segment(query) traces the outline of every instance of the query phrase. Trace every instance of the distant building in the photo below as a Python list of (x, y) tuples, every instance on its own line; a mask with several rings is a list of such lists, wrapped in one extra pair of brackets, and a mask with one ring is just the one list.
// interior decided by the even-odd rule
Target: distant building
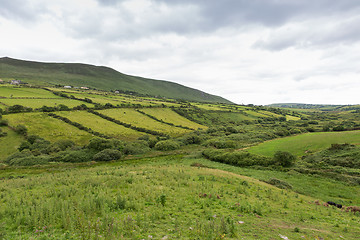
[(64, 86), (64, 88), (69, 89), (73, 88), (71, 87), (73, 86)]
[(21, 84), (21, 80), (11, 80), (11, 84), (13, 85), (17, 85)]
[(1, 79), (0, 78), (0, 83), (4, 83), (5, 82)]
[(120, 93), (120, 92), (116, 90), (115, 93)]
[(88, 90), (90, 88), (86, 87), (80, 87), (81, 89)]

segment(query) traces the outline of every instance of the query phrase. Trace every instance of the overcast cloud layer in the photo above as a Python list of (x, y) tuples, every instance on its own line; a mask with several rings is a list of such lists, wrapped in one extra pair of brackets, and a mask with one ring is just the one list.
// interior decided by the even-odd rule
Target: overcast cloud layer
[(78, 62), (109, 66), (123, 73), (158, 79), (168, 80), (224, 97), (236, 103), (253, 104), (266, 104), (284, 102), (336, 104), (360, 104), (360, 1), (356, 0), (221, 0), (50, 0), (0, 0), (0, 57), (6, 56), (21, 59), (51, 62)]

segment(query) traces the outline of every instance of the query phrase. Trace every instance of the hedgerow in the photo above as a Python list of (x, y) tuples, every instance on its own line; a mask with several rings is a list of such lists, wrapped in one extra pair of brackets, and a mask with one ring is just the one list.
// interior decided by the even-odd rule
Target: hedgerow
[(202, 152), (203, 156), (210, 160), (222, 163), (224, 163), (232, 165), (241, 167), (257, 165), (262, 166), (269, 166), (274, 164), (274, 160), (271, 158), (263, 156), (247, 153), (249, 152), (237, 151), (230, 152), (223, 150), (211, 149), (207, 149)]

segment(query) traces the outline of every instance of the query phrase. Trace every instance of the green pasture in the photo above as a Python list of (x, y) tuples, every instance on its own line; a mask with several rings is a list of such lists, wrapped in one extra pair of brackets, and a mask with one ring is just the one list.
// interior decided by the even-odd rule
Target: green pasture
[(2, 86), (0, 84), (0, 97), (11, 98), (19, 98), (17, 97), (26, 98), (62, 98), (58, 96), (57, 96), (50, 92), (43, 89), (35, 88), (22, 87)]
[(146, 116), (138, 112), (134, 109), (126, 108), (123, 108), (119, 109), (110, 109), (98, 111), (103, 114), (119, 120), (123, 122), (131, 124), (131, 125), (157, 131), (167, 134), (171, 136), (177, 136), (185, 133), (190, 132), (190, 130), (168, 125), (157, 121)]
[(287, 137), (273, 140), (265, 142), (253, 147), (249, 148), (248, 152), (268, 156), (273, 156), (276, 151), (287, 151), (297, 156), (301, 156), (306, 154), (306, 152), (313, 152), (321, 150), (329, 147), (333, 144), (338, 143), (360, 144), (360, 131), (349, 131), (345, 132), (324, 132), (308, 133), (295, 136)]
[(286, 120), (289, 121), (297, 121), (301, 119), (301, 118), (289, 115), (286, 115)]
[(282, 190), (249, 177), (214, 168), (190, 166), (198, 160), (206, 164), (203, 160), (190, 158), (184, 159), (180, 156), (168, 156), (135, 160), (121, 161), (114, 163), (70, 168), (66, 165), (52, 166), (53, 171), (47, 174), (47, 168), (17, 169), (0, 172), (0, 177), (6, 177), (0, 182), (1, 200), (0, 216), (2, 216), (1, 237), (5, 239), (215, 239), (278, 239), (282, 236), (291, 239), (357, 239), (360, 233), (358, 216), (332, 207), (328, 208), (314, 204), (315, 198), (311, 198), (289, 190)]
[(89, 107), (93, 107), (94, 105), (93, 104), (85, 103), (86, 102), (70, 99), (63, 98), (59, 98), (57, 99), (0, 99), (0, 103), (2, 103), (8, 106), (19, 105), (21, 105), (25, 107), (37, 108), (41, 108), (43, 106), (53, 107), (57, 106), (61, 104), (68, 106), (70, 108), (84, 104)]
[(11, 130), (7, 127), (1, 127), (2, 131), (6, 132), (8, 136), (0, 137), (0, 161), (2, 160), (13, 153), (16, 152), (18, 147), (20, 146), (21, 142), (25, 140), (24, 137), (18, 134)]
[(155, 117), (160, 120), (162, 120), (165, 122), (171, 123), (175, 125), (180, 125), (186, 127), (191, 128), (195, 130), (199, 129), (207, 129), (207, 127), (191, 121), (181, 116), (172, 110), (168, 108), (147, 108), (140, 110), (150, 115)]
[(135, 140), (145, 134), (123, 126), (117, 124), (106, 120), (100, 117), (90, 113), (86, 111), (65, 111), (63, 112), (57, 112), (56, 114), (67, 118), (72, 121), (77, 122), (81, 124), (86, 127), (90, 128), (95, 131), (111, 136), (113, 136), (122, 140)]
[(83, 145), (87, 143), (93, 137), (90, 134), (60, 120), (50, 117), (45, 113), (19, 113), (15, 114), (4, 115), (3, 118), (9, 121), (9, 125), (14, 127), (20, 124), (26, 126), (28, 130), (28, 134), (30, 135), (34, 134), (39, 136), (52, 142), (62, 139), (69, 139), (78, 144)]

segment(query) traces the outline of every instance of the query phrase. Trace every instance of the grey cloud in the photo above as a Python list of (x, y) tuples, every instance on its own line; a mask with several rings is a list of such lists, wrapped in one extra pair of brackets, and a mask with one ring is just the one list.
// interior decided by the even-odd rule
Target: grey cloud
[(39, 9), (29, 4), (27, 1), (23, 0), (10, 0), (12, 1), (4, 0), (0, 0), (0, 16), (2, 16), (7, 19), (11, 19), (27, 21), (32, 21), (36, 19), (36, 16)]

